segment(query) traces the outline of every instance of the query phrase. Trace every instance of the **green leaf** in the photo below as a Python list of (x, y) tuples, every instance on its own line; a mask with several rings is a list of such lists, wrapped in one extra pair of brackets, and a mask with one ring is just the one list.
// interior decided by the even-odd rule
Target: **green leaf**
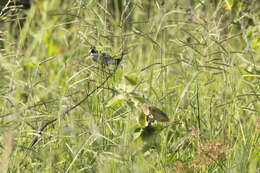
[(107, 107), (112, 107), (117, 104), (121, 103), (125, 101), (125, 96), (121, 94), (119, 95), (118, 95), (114, 97), (109, 101), (108, 102), (106, 106)]
[(259, 43), (260, 46), (259, 41), (260, 43), (260, 37), (255, 39), (254, 39), (251, 44), (251, 48), (254, 49), (256, 48)]
[(148, 125), (148, 122), (146, 120), (146, 116), (142, 113), (141, 113), (138, 120), (141, 127), (144, 128)]
[(137, 139), (141, 136), (142, 132), (142, 130), (139, 126), (139, 128), (137, 128), (134, 130), (133, 137), (134, 140), (139, 140)]
[(135, 100), (136, 100), (141, 103), (145, 103), (147, 99), (147, 96), (146, 95), (141, 93), (140, 95), (140, 93), (132, 92), (128, 94), (130, 95), (130, 97)]
[(138, 82), (138, 78), (135, 76), (130, 75), (126, 75), (124, 76), (127, 81), (132, 85), (136, 85)]

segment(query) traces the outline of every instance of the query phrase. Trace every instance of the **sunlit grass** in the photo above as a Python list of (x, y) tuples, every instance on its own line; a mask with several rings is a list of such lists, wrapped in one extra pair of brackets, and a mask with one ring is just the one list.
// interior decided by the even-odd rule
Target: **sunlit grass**
[[(225, 4), (229, 1), (207, 3), (197, 2), (189, 4), (185, 1), (145, 2), (133, 1), (118, 3), (122, 1), (105, 1), (101, 3), (94, 1), (61, 2), (57, 0), (35, 2), (30, 9), (14, 15), (11, 10), (0, 16), (1, 21), (9, 21), (1, 24), (0, 41), (0, 88), (1, 158), (10, 162), (1, 162), (0, 169), (6, 172), (157, 172), (252, 172), (259, 171), (259, 113), (260, 109), (259, 95), (259, 20), (257, 8), (259, 4), (256, 0), (249, 3), (232, 4), (231, 10), (226, 10)], [(95, 46), (98, 50), (123, 59), (121, 64), (117, 67), (113, 65), (105, 67), (92, 61), (88, 54), (90, 46)], [(143, 103), (155, 106), (167, 114), (171, 122), (153, 122), (149, 125), (140, 107)], [(25, 22), (17, 19), (22, 17), (26, 17)], [(241, 15), (245, 12), (247, 17)]]

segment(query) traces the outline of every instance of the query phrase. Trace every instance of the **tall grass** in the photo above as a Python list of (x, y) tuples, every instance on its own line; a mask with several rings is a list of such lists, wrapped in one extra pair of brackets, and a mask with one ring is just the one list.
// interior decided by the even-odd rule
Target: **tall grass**
[[(260, 50), (259, 13), (260, 4), (257, 0), (249, 1), (179, 1), (175, 0), (155, 1), (66, 1), (56, 0), (54, 1), (34, 1), (29, 10), (23, 10), (11, 6), (0, 17), (0, 75), (0, 100), (1, 160), (0, 169), (4, 172), (255, 172), (259, 171), (259, 114), (260, 110), (259, 91)], [(104, 67), (90, 60), (88, 53), (90, 46), (94, 46), (100, 50), (123, 60), (119, 66)], [(151, 104), (166, 112), (170, 119), (169, 123), (154, 122), (149, 126), (139, 106), (143, 103)]]

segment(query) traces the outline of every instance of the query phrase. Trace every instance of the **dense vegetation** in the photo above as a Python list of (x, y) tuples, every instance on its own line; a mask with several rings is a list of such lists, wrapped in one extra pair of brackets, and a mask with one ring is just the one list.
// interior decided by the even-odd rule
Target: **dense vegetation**
[[(53, 0), (34, 0), (24, 8), (23, 3), (28, 1), (3, 1), (0, 5), (0, 159), (0, 172), (235, 172), (260, 172), (259, 154), (260, 110), (260, 2), (256, 0), (247, 1), (241, 0), (202, 1), (198, 0), (159, 0), (149, 1), (127, 0), (96, 1), (78, 0), (73, 1)], [(95, 46), (97, 50), (104, 52), (122, 60), (118, 66), (114, 65), (104, 66), (92, 61), (89, 55), (90, 46)], [(144, 103), (157, 107), (168, 115), (170, 122), (147, 122), (147, 118), (140, 107)]]

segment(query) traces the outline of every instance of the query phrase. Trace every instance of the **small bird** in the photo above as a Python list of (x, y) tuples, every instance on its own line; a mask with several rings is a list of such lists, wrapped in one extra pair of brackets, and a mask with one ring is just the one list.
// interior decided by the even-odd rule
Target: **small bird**
[(105, 66), (112, 64), (117, 65), (117, 67), (120, 63), (122, 59), (115, 59), (105, 53), (101, 52), (99, 52), (94, 48), (96, 47), (91, 47), (89, 51), (91, 59), (96, 62), (100, 63)]
[(146, 104), (143, 104), (142, 103), (141, 108), (145, 115), (147, 115), (149, 119), (154, 120), (160, 121), (163, 122), (168, 122), (170, 121), (166, 113), (165, 113), (159, 109), (153, 106), (150, 106)]

